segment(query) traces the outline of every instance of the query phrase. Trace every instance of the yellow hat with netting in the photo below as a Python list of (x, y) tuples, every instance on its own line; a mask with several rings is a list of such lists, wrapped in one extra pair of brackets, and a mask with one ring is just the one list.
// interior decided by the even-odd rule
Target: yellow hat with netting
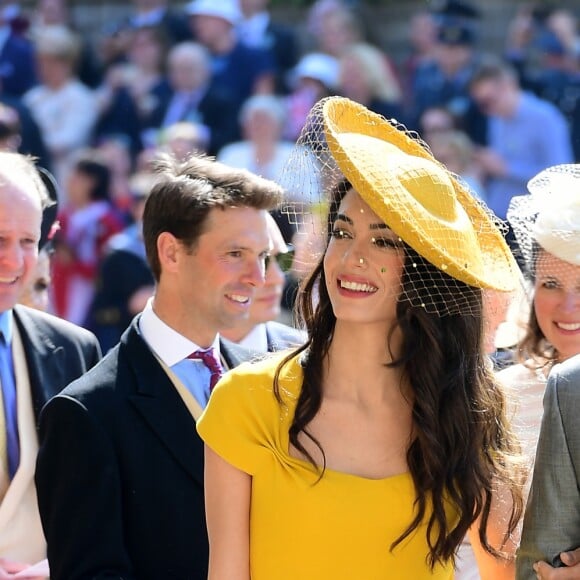
[(519, 282), (517, 265), (498, 225), (498, 221), (479, 200), (458, 179), (433, 157), (426, 145), (363, 106), (345, 98), (335, 97), (320, 103), (325, 136), (329, 152), (343, 175), (377, 215), (407, 244), (436, 267), (451, 276), (471, 286), (512, 292)]
[[(332, 221), (338, 192), (346, 180), (383, 222), (397, 235), (405, 249), (407, 265), (397, 297), (438, 315), (461, 314), (481, 314), (481, 307), (477, 295), (480, 289), (511, 292), (521, 285), (521, 272), (504, 238), (505, 225), (479, 200), (474, 196), (463, 181), (435, 159), (428, 147), (418, 136), (393, 120), (389, 120), (344, 97), (329, 97), (319, 101), (311, 110), (283, 176), (289, 199), (297, 199), (307, 191), (317, 192), (308, 203), (287, 202), (284, 211), (302, 232), (307, 231), (309, 222), (313, 227), (315, 237), (324, 230), (323, 209)], [(321, 244), (315, 243), (313, 247), (322, 249)]]

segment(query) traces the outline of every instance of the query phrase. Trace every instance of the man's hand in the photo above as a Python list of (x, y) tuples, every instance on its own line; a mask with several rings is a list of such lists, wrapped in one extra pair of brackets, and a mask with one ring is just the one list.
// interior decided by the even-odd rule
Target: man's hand
[(555, 568), (544, 562), (536, 562), (533, 567), (539, 580), (580, 580), (580, 548), (575, 550), (567, 552), (562, 552), (560, 555), (562, 561), (565, 565), (565, 567)]

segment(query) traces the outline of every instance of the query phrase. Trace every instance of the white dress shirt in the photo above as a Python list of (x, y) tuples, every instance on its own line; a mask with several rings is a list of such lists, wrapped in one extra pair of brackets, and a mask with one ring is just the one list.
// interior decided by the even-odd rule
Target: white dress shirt
[[(154, 311), (152, 305), (152, 299), (150, 299), (142, 313), (139, 323), (139, 328), (144, 339), (157, 356), (171, 369), (190, 391), (202, 408), (206, 406), (209, 399), (210, 371), (201, 360), (187, 358), (190, 354), (202, 348), (173, 329), (160, 319)], [(216, 356), (220, 358), (219, 336), (216, 337), (212, 346), (215, 350)]]

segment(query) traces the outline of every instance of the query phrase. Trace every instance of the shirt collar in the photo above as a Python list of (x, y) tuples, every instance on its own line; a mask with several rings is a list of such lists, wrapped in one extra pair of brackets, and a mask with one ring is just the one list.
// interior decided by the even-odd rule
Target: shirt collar
[(266, 328), (266, 325), (262, 323), (257, 325), (243, 338), (238, 343), (239, 345), (251, 350), (262, 353), (268, 352), (268, 340)]
[(270, 22), (270, 16), (267, 11), (263, 11), (241, 21), (238, 27), (242, 35), (250, 41), (258, 42), (263, 38)]
[(0, 313), (0, 332), (4, 337), (7, 344), (10, 344), (12, 340), (13, 330), (13, 317), (12, 310), (8, 310)]
[(149, 11), (136, 14), (130, 19), (132, 26), (137, 27), (135, 28), (146, 26), (155, 26), (160, 24), (164, 17), (166, 12), (166, 8), (160, 7)]
[[(152, 349), (167, 366), (171, 367), (187, 357), (194, 352), (203, 348), (176, 331), (164, 322), (155, 312), (152, 305), (154, 299), (149, 299), (145, 307), (139, 320), (139, 328), (145, 340)], [(212, 345), (215, 350), (216, 356), (220, 359), (220, 354), (219, 335), (217, 335)]]

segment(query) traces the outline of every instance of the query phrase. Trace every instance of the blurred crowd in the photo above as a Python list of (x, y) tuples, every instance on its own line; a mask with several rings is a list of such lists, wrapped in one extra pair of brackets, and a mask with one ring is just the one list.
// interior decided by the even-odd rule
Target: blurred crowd
[[(55, 175), (58, 185), (59, 228), (52, 238), (52, 269), (42, 272), (44, 293), (50, 292), (50, 304), (41, 303), (61, 317), (94, 330), (106, 351), (150, 296), (154, 281), (147, 266), (139, 228), (143, 203), (154, 181), (149, 165), (159, 151), (168, 151), (183, 160), (192, 152), (205, 152), (234, 167), (242, 167), (284, 184), (284, 169), (309, 110), (320, 98), (337, 93), (419, 133), (440, 160), (469, 185), (472, 191), (503, 219), (511, 197), (525, 193), (528, 180), (546, 167), (580, 160), (580, 35), (573, 10), (523, 3), (510, 24), (505, 44), (487, 55), (481, 48), (483, 15), (475, 5), (451, 0), (414, 14), (409, 22), (404, 59), (392, 58), (381, 46), (381, 38), (370, 39), (368, 15), (357, 1), (317, 0), (306, 10), (304, 21), (294, 26), (278, 20), (267, 0), (197, 0), (181, 5), (162, 0), (132, 0), (128, 17), (88, 36), (77, 29), (65, 0), (38, 0), (28, 12), (17, 3), (3, 3), (0, 16), (0, 147), (31, 154)], [(276, 216), (286, 244), (302, 234), (283, 216)], [(294, 195), (293, 202), (317, 204), (316, 185)], [(294, 281), (290, 275), (285, 306), (290, 307)]]

